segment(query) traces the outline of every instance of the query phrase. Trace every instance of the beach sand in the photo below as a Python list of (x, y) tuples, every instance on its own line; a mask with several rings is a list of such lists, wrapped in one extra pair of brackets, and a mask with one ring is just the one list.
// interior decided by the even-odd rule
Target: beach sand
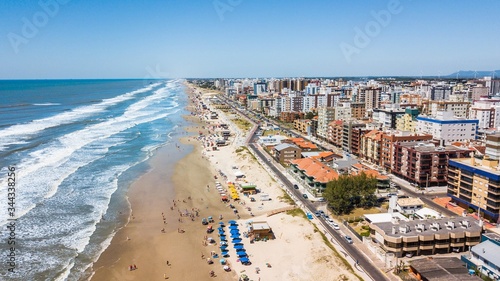
[[(246, 150), (240, 147), (247, 134), (230, 122), (235, 116), (218, 111), (220, 119), (210, 120), (209, 111), (202, 115), (185, 117), (196, 124), (188, 129), (192, 135), (183, 139), (179, 149), (193, 149), (188, 155), (177, 163), (173, 172), (167, 170), (169, 154), (174, 153), (172, 147), (160, 149), (150, 161), (152, 169), (132, 185), (128, 193), (132, 211), (130, 222), (116, 234), (111, 243), (93, 267), (95, 274), (91, 280), (162, 280), (165, 276), (170, 280), (213, 280), (208, 271), (214, 270), (217, 280), (236, 280), (241, 273), (247, 274), (250, 280), (358, 280), (323, 241), (322, 236), (310, 221), (300, 216), (292, 216), (284, 212), (268, 217), (268, 213), (285, 208), (290, 208), (290, 203), (283, 199), (284, 192), (278, 180)], [(215, 220), (214, 228), (218, 227), (219, 215), (224, 216), (224, 222), (234, 218), (240, 226), (240, 232), (244, 232), (248, 221), (267, 221), (275, 233), (276, 239), (251, 243), (247, 237), (242, 239), (252, 264), (246, 267), (239, 262), (230, 244), (230, 257), (226, 259), (233, 271), (225, 273), (217, 258), (211, 266), (202, 257), (208, 258), (212, 250), (220, 254), (218, 244), (204, 244), (206, 236), (212, 237), (219, 242), (217, 229), (213, 234), (206, 234), (206, 226), (201, 224), (201, 217), (213, 216)], [(270, 194), (271, 201), (260, 202), (258, 195), (252, 196), (257, 200), (253, 203), (248, 196), (241, 196), (241, 201), (233, 202), (238, 214), (220, 200), (220, 195), (214, 187), (216, 181), (221, 182), (223, 187), (227, 188), (226, 180), (256, 184), (262, 193)], [(215, 140), (206, 132), (215, 133), (219, 123), (229, 124), (232, 135), (229, 145), (212, 150), (210, 143)], [(199, 217), (195, 217), (193, 221), (185, 215), (179, 222), (179, 212), (193, 212), (193, 208), (199, 210)], [(202, 90), (187, 86), (186, 90), (191, 97)], [(245, 178), (237, 179), (234, 174), (238, 171), (245, 173)], [(206, 92), (203, 96), (206, 105), (212, 94)], [(136, 264), (137, 269), (130, 271), (128, 266)], [(227, 179), (220, 177), (219, 170), (226, 175)], [(197, 138), (200, 131), (204, 133), (204, 138)], [(194, 104), (189, 104), (189, 109), (194, 110)], [(167, 224), (163, 223), (163, 212)], [(177, 229), (182, 229), (185, 233), (179, 233)], [(165, 233), (160, 232), (165, 227)]]

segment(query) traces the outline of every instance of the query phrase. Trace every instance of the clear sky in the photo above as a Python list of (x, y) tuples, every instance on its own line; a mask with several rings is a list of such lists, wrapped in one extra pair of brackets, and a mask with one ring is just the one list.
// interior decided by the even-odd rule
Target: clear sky
[(17, 0), (13, 1), (0, 1), (0, 79), (44, 78), (75, 78), (256, 77), (401, 75), (444, 75), (460, 70), (491, 70), (500, 68), (500, 1), (430, 0), (354, 0), (350, 1), (320, 0), (166, 0), (159, 1), (119, 0)]

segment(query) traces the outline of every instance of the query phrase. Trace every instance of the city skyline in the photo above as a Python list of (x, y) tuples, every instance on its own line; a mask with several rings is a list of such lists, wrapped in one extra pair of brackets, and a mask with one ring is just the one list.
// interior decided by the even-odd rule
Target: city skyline
[(414, 1), (404, 0), (341, 2), (317, 1), (303, 1), (273, 2), (234, 0), (195, 1), (150, 1), (146, 4), (129, 1), (109, 1), (105, 3), (97, 1), (44, 0), (33, 4), (26, 1), (0, 3), (1, 26), (0, 57), (2, 64), (0, 79), (115, 78), (187, 78), (232, 77), (276, 77), (445, 76), (460, 70), (486, 71), (499, 69), (500, 53), (494, 49), (500, 42), (490, 31), (500, 29), (500, 21), (495, 15), (500, 3), (493, 1), (482, 1), (481, 5), (466, 1)]

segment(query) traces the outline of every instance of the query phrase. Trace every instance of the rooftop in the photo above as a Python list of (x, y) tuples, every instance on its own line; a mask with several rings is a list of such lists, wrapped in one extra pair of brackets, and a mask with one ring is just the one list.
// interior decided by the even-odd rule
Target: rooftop
[[(394, 221), (388, 222), (374, 223), (373, 225), (377, 226), (381, 230), (388, 236), (395, 237), (404, 237), (422, 235), (457, 233), (463, 232), (466, 229), (471, 232), (481, 232), (482, 228), (473, 217), (457, 217), (455, 218), (444, 218), (420, 220), (414, 220), (397, 223), (393, 222)], [(393, 233), (393, 227), (396, 227), (396, 233)], [(454, 224), (454, 227), (447, 227)]]
[(317, 181), (321, 183), (328, 183), (328, 182), (338, 178), (338, 173), (318, 160), (313, 158), (303, 158), (299, 159), (293, 160), (290, 162), (298, 167), (297, 168), (303, 171), (307, 176), (312, 177)]
[(256, 230), (269, 230), (271, 229), (267, 222), (253, 222), (252, 225), (253, 229)]
[(421, 275), (422, 279), (431, 281), (435, 280), (444, 281), (458, 281), (483, 280), (478, 277), (473, 275), (469, 275), (468, 270), (465, 265), (460, 259), (454, 257), (452, 258), (426, 258), (415, 260), (410, 262), (410, 266), (417, 272)]
[(283, 143), (281, 144), (280, 144), (274, 147), (275, 150), (280, 151), (287, 148), (297, 148), (297, 149), (299, 148), (295, 145), (287, 143)]
[(491, 267), (493, 265), (497, 267), (500, 267), (500, 246), (497, 244), (489, 240), (485, 241), (472, 247), (471, 251), (484, 259), (489, 261)]
[(400, 198), (402, 199), (398, 199), (397, 202), (398, 205), (403, 207), (404, 206), (413, 206), (424, 205), (424, 202), (419, 198)]

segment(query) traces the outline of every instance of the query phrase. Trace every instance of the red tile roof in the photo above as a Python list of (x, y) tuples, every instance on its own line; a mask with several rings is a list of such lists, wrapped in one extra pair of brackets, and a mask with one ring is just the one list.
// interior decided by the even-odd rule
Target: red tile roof
[(300, 159), (292, 160), (291, 163), (296, 165), (300, 170), (304, 171), (305, 175), (312, 177), (318, 182), (323, 183), (327, 183), (339, 177), (338, 173), (333, 169), (327, 166), (318, 160), (311, 158), (302, 158)]

